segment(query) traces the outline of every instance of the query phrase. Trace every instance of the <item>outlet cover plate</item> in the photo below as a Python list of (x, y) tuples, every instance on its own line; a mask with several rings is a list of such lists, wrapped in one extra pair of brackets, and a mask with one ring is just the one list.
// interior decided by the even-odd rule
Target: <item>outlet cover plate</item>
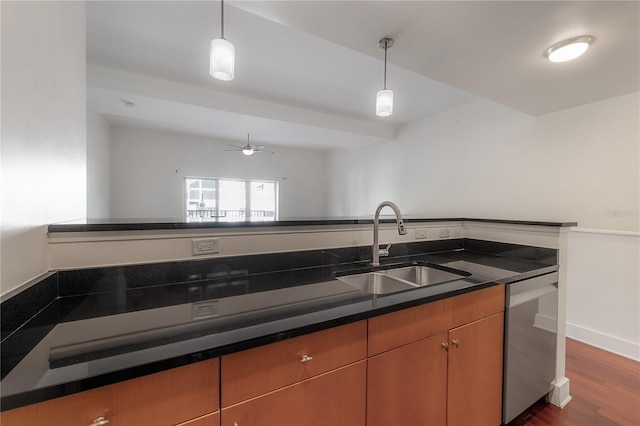
[(192, 239), (192, 255), (216, 254), (220, 253), (219, 242), (219, 238), (200, 238), (198, 239)]

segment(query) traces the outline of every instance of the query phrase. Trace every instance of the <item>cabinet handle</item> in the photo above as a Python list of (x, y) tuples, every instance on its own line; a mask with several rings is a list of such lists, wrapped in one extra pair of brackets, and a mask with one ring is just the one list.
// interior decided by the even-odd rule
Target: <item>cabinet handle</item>
[(108, 421), (104, 416), (101, 416), (93, 420), (92, 424), (88, 426), (103, 426), (109, 423), (109, 419)]
[(449, 344), (447, 342), (443, 342), (445, 343), (442, 343), (442, 347), (447, 351), (448, 351)]
[(458, 339), (454, 339), (452, 342), (457, 349), (459, 347), (459, 343), (460, 343)]
[(306, 355), (302, 355), (301, 360), (302, 363), (305, 363), (310, 361), (313, 360), (313, 357), (305, 354)]

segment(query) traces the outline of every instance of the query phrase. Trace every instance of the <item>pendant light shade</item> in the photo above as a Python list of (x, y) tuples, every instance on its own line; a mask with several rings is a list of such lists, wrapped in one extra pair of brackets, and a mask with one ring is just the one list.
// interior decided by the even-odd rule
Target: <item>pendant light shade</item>
[(221, 0), (221, 37), (212, 40), (210, 46), (210, 67), (209, 72), (212, 77), (222, 81), (229, 81), (234, 79), (235, 55), (235, 48), (233, 44), (224, 38), (224, 0)]
[(234, 76), (235, 54), (235, 49), (234, 45), (224, 38), (218, 38), (211, 41), (210, 50), (210, 75), (219, 80), (226, 81), (233, 80)]
[(376, 107), (376, 115), (382, 117), (391, 116), (393, 113), (393, 91), (386, 89), (384, 89), (377, 92)]
[(393, 92), (387, 88), (386, 84), (387, 66), (387, 49), (393, 46), (394, 40), (391, 38), (382, 38), (379, 42), (379, 47), (385, 50), (384, 65), (384, 89), (377, 92), (376, 103), (376, 115), (382, 117), (392, 116), (393, 112)]

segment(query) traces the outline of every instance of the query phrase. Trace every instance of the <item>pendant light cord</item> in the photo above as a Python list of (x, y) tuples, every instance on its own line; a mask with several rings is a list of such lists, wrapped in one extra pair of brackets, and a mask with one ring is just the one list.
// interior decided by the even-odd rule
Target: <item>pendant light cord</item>
[(384, 50), (385, 54), (384, 61), (384, 90), (387, 90), (387, 84), (386, 86), (387, 76), (387, 53), (388, 43), (389, 42), (385, 41), (385, 45)]
[(224, 0), (221, 0), (221, 38), (224, 39)]

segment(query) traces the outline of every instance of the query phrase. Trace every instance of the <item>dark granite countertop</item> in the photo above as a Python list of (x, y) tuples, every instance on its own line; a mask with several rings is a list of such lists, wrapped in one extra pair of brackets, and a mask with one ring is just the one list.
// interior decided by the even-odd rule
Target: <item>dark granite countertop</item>
[[(198, 286), (200, 296), (191, 300), (175, 297), (172, 288), (189, 295), (188, 283), (99, 292), (57, 298), (22, 327), (2, 339), (3, 378), (1, 384), (2, 410), (9, 409), (105, 385), (194, 362), (235, 352), (491, 286), (501, 283), (505, 284), (558, 270), (555, 262), (494, 255), (462, 250), (452, 250), (429, 254), (408, 254), (385, 259), (382, 267), (410, 262), (424, 262), (467, 271), (470, 275), (446, 283), (383, 295), (365, 293), (335, 279), (336, 275), (369, 270), (368, 263), (361, 261), (207, 279)], [(38, 339), (26, 356), (22, 352), (27, 340)]]
[[(85, 219), (48, 225), (48, 233), (65, 232), (125, 231), (181, 229), (211, 229), (273, 227), (344, 225), (373, 224), (373, 218), (344, 218), (310, 218), (288, 219), (275, 221), (217, 222), (185, 222), (178, 218), (116, 219)], [(495, 223), (521, 225), (564, 227), (577, 226), (577, 222), (555, 222), (512, 220), (481, 218), (420, 218), (404, 217), (405, 223), (420, 222), (442, 222), (461, 221)], [(381, 218), (380, 223), (395, 223), (395, 219)]]

